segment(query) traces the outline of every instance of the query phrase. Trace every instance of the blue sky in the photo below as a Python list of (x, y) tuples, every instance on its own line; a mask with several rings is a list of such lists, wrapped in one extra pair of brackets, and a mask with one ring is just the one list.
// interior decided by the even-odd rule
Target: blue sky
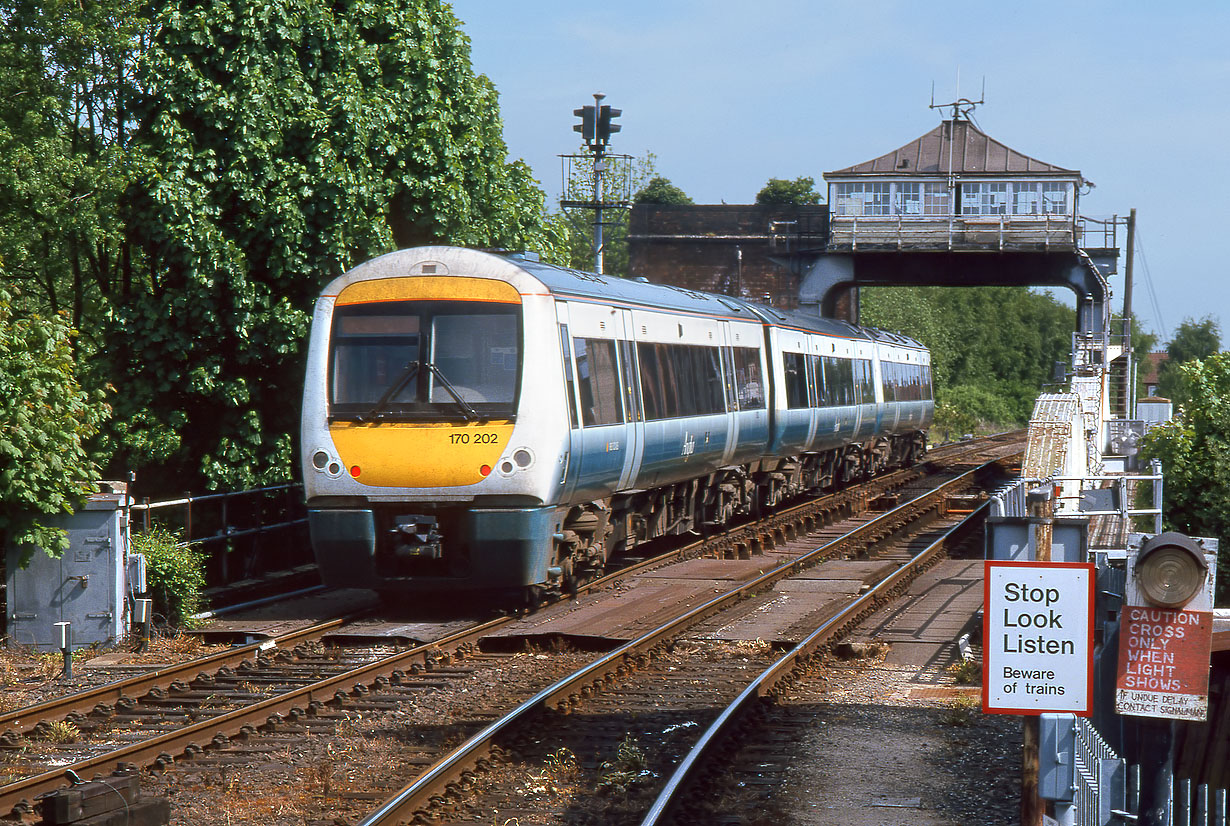
[[(611, 151), (657, 155), (657, 169), (699, 203), (750, 203), (769, 177), (814, 176), (875, 157), (926, 133), (941, 120), (929, 107), (933, 81), (937, 103), (954, 99), (959, 73), (961, 97), (978, 98), (985, 77), (986, 101), (973, 115), (985, 132), (1021, 152), (1080, 172), (1097, 187), (1081, 200), (1081, 214), (1103, 217), (1137, 208), (1140, 245), (1133, 304), (1144, 325), (1164, 338), (1186, 318), (1215, 317), (1230, 343), (1230, 275), (1221, 255), (1230, 219), (1230, 2), (1096, 2), (1035, 0), (1031, 3), (761, 0), (638, 0), (598, 3), (552, 0), (454, 0), (452, 5), (472, 43), (473, 65), (498, 87), (509, 155), (528, 161), (552, 202), (560, 197), (560, 155), (576, 150), (573, 110), (605, 91), (607, 103), (624, 111)], [(1123, 274), (1111, 279), (1116, 312), (1123, 296)]]

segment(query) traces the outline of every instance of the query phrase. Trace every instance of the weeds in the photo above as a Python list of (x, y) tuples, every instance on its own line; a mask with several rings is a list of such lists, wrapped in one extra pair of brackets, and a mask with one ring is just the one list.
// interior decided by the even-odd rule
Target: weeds
[(953, 699), (947, 708), (941, 720), (944, 724), (959, 727), (967, 727), (972, 725), (981, 709), (981, 703), (979, 699), (973, 696), (965, 695)]
[(600, 768), (602, 773), (598, 785), (598, 792), (612, 794), (624, 794), (639, 781), (652, 777), (653, 773), (649, 771), (646, 757), (642, 749), (630, 733), (619, 745), (615, 760), (603, 762)]
[(65, 720), (47, 722), (44, 738), (47, 742), (55, 744), (65, 744), (77, 741), (80, 735), (80, 729), (74, 724)]
[(960, 685), (972, 685), (981, 683), (982, 673), (981, 665), (977, 662), (972, 660), (963, 660), (949, 666), (947, 670), (952, 676), (954, 683)]

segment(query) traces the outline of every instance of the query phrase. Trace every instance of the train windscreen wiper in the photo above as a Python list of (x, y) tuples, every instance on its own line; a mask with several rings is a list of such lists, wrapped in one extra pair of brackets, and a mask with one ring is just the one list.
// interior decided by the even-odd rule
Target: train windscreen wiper
[(481, 421), (485, 419), (471, 404), (466, 401), (463, 397), (447, 379), (439, 368), (430, 361), (423, 363), (437, 378), (441, 384), (453, 398), (465, 417), (466, 421)]
[(387, 404), (410, 383), (416, 377), (420, 363), (416, 360), (407, 364), (403, 371), (397, 378), (386, 390), (368, 412), (357, 417), (359, 422), (373, 421), (383, 418)]

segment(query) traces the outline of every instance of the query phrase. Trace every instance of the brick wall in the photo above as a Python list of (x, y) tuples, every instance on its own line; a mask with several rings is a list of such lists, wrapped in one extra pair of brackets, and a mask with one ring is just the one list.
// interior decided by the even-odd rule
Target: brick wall
[(791, 265), (796, 254), (823, 249), (827, 236), (828, 206), (692, 205), (637, 205), (632, 208), (629, 227), (629, 275), (646, 278), (652, 282), (733, 295), (788, 308), (796, 307), (799, 275)]

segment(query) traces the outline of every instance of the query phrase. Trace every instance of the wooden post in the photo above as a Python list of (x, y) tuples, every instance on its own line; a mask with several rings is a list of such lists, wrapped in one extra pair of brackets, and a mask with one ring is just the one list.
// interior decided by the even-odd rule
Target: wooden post
[[(1023, 716), (1023, 739), (1021, 793), (1021, 826), (1043, 826), (1043, 806), (1039, 794), (1039, 760), (1040, 721), (1037, 715)], [(1033, 538), (1034, 562), (1051, 562), (1053, 499), (1052, 488), (1048, 485), (1030, 491), (1027, 495), (1028, 511), (1034, 534)]]

